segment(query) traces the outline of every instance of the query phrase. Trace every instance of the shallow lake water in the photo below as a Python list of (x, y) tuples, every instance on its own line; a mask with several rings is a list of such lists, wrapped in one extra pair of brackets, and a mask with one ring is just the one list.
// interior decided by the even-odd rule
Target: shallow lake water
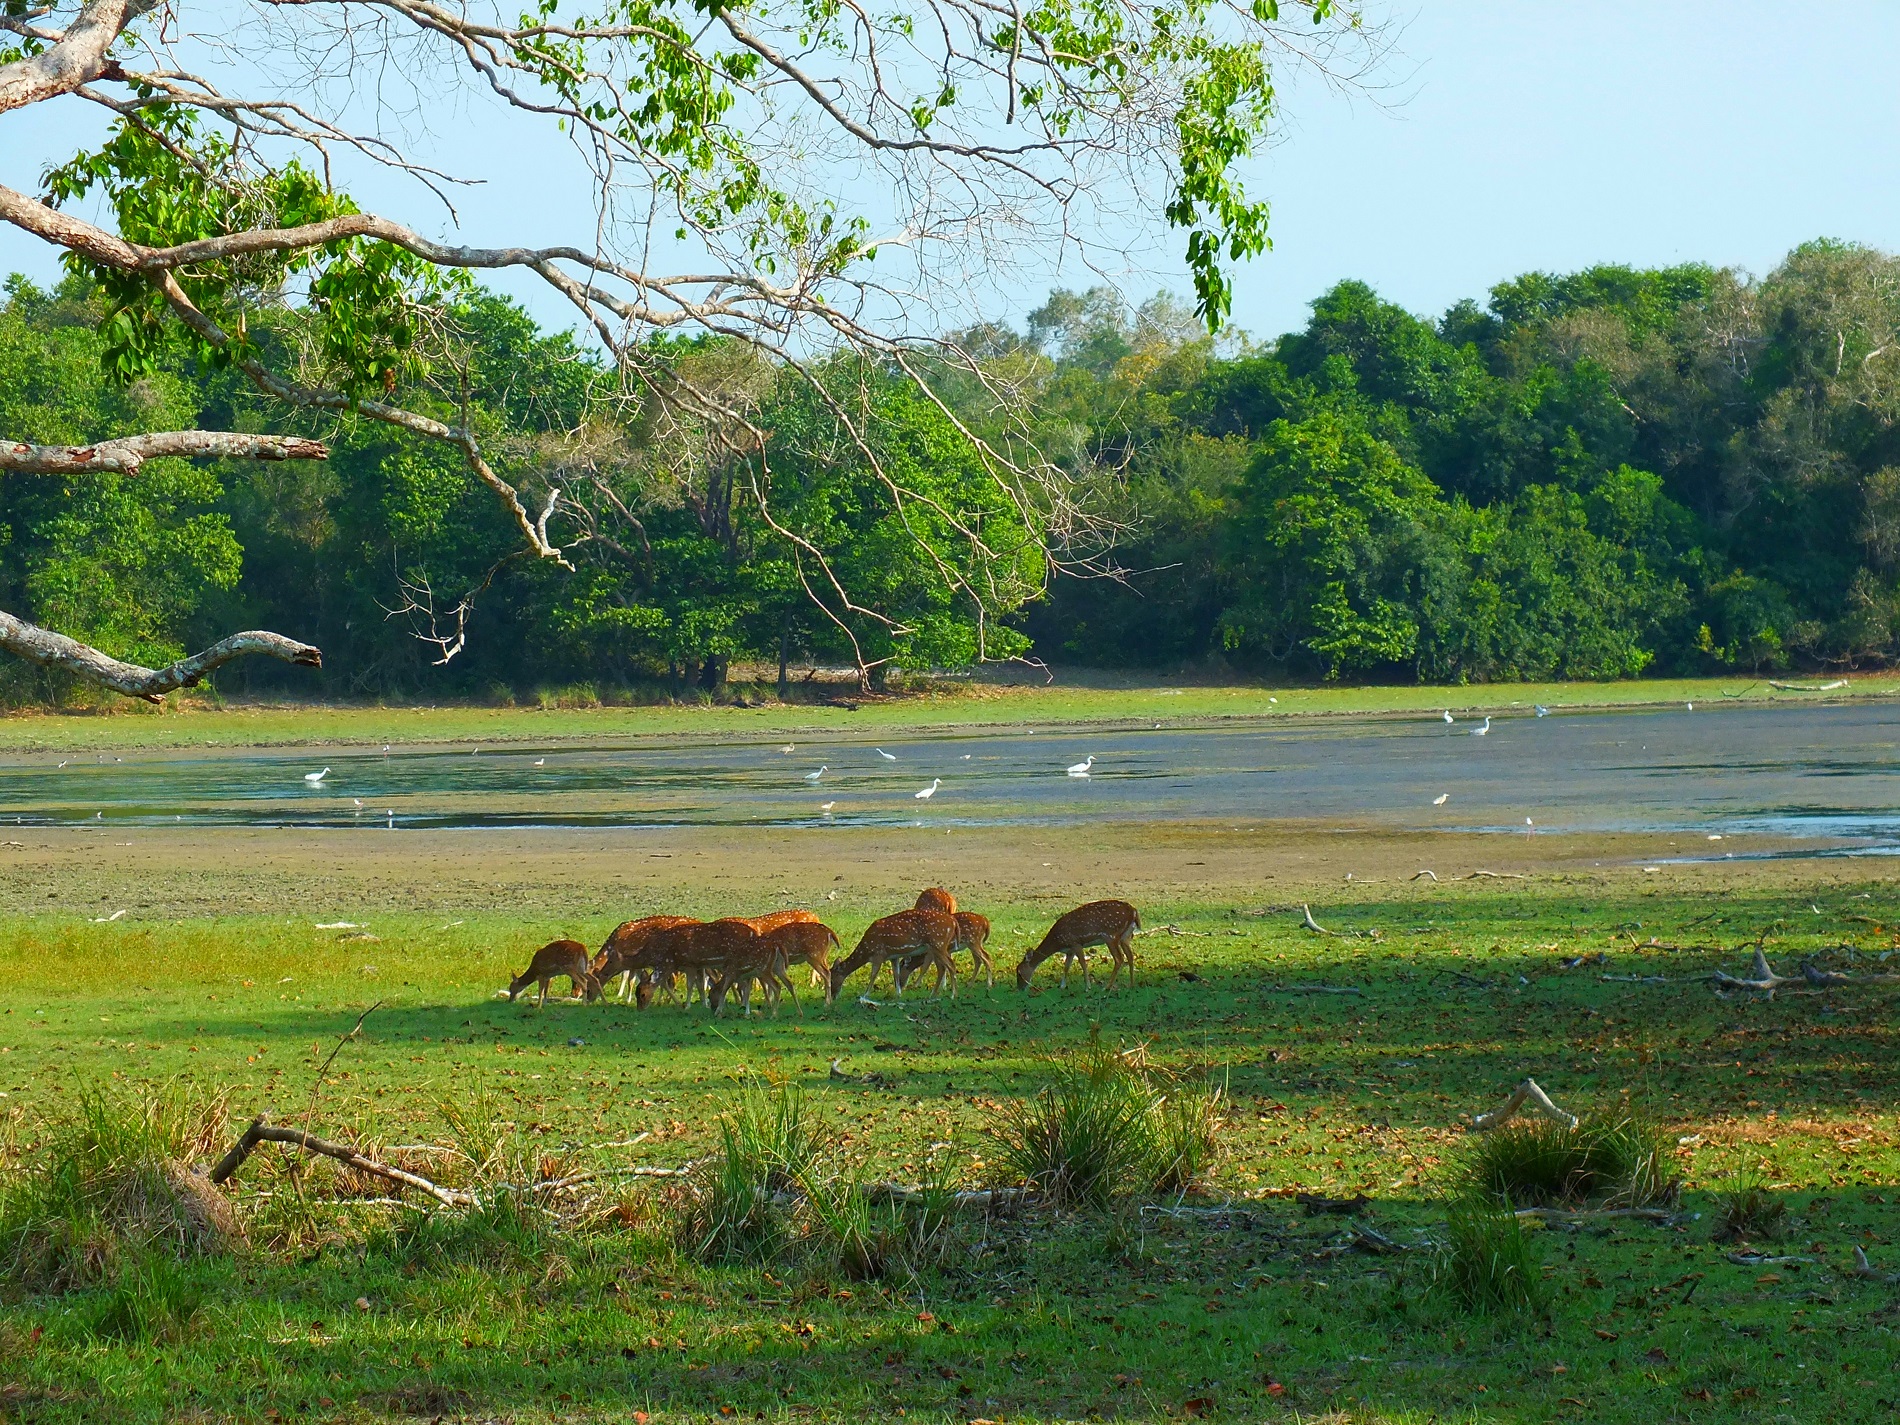
[[(978, 732), (886, 737), (767, 742), (658, 740), (596, 746), (288, 750), (0, 758), (0, 825), (290, 825), (346, 828), (742, 825), (1059, 824), (1101, 818), (1262, 823), (1280, 819), (1467, 831), (1560, 833), (1658, 830), (1792, 839), (1832, 854), (1900, 850), (1900, 704), (1858, 703), (1809, 706), (1671, 708), (1609, 713), (1510, 714), (1475, 736), (1479, 723), (1432, 718), (1254, 722), (1208, 727)], [(1096, 761), (1085, 778), (1064, 770), (1092, 755)], [(941, 787), (928, 801), (913, 795), (936, 778)], [(1727, 854), (1714, 841), (1697, 852)], [(314, 785), (304, 775), (329, 767)]]

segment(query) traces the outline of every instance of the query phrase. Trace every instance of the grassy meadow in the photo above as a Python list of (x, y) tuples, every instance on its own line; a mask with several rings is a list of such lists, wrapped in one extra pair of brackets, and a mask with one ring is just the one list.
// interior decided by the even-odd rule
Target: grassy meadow
[[(1565, 872), (1299, 891), (1331, 935), (1304, 930), (1298, 905), (1229, 892), (1146, 900), (1134, 990), (1057, 989), (1058, 960), (1025, 995), (1008, 975), (1049, 917), (1048, 901), (964, 892), (995, 920), (999, 986), (861, 1004), (862, 976), (829, 1008), (809, 989), (777, 1016), (495, 998), (544, 933), (542, 920), (500, 905), (455, 914), (394, 888), (346, 926), (326, 914), (223, 914), (109, 922), (63, 910), (0, 920), (0, 1061), (11, 1273), (0, 1318), (0, 1413), (27, 1420), (861, 1420), (1804, 1421), (1890, 1420), (1900, 1399), (1900, 1285), (1852, 1274), (1858, 1244), (1879, 1272), (1900, 1272), (1893, 984), (1716, 996), (1710, 971), (1744, 972), (1757, 942), (1786, 975), (1802, 956), (1865, 973), (1898, 944), (1890, 884), (1837, 862), (1828, 876), (1761, 862), (1701, 878)], [(626, 1173), (718, 1157), (721, 1116), (791, 1091), (827, 1180), (976, 1188), (1012, 1180), (997, 1127), (1089, 1045), (1143, 1050), (1168, 1083), (1218, 1088), (1221, 1156), (1191, 1189), (1158, 1194), (1137, 1184), (1098, 1206), (999, 1201), (902, 1224), (875, 1261), (766, 1233), (726, 1253), (703, 1251), (683, 1178)], [(92, 1114), (95, 1138), (151, 1118), (170, 1153), (207, 1164), (261, 1111), (488, 1197), (461, 1211), (282, 1147), (260, 1147), (229, 1188), (242, 1244), (183, 1260), (95, 1249), (59, 1283), (22, 1284), (17, 1225), (51, 1155), (72, 1151), (75, 1115)], [(1609, 1216), (1528, 1225), (1516, 1252), (1525, 1304), (1482, 1309), (1444, 1286), (1452, 1205), (1478, 1139), (1466, 1126), (1528, 1073), (1572, 1111), (1633, 1112), (1650, 1124), (1680, 1191), (1660, 1220)], [(1371, 1199), (1355, 1216), (1304, 1213), (1295, 1192)], [(828, 916), (848, 943), (879, 908), (856, 898)], [(598, 944), (618, 915), (571, 916), (568, 931)], [(1715, 1240), (1739, 1213), (1755, 1236)]]
[[(269, 746), (373, 746), (383, 743), (545, 743), (681, 736), (739, 738), (900, 730), (1163, 721), (1172, 726), (1245, 718), (1403, 715), (1448, 709), (1466, 719), (1544, 704), (1556, 709), (1641, 707), (1693, 701), (1811, 701), (1893, 696), (1900, 686), (1890, 675), (1859, 675), (1826, 692), (1782, 691), (1758, 676), (1444, 687), (1330, 684), (1308, 687), (1131, 684), (1095, 676), (1044, 684), (922, 679), (896, 695), (860, 698), (850, 686), (798, 687), (793, 701), (779, 703), (770, 685), (735, 685), (731, 702), (671, 701), (606, 705), (594, 688), (548, 690), (534, 705), (485, 706), (472, 704), (389, 706), (222, 702), (197, 693), (174, 697), (158, 707), (121, 700), (80, 712), (20, 712), (0, 718), (0, 754), (17, 754)], [(1791, 678), (1802, 687), (1819, 689), (1834, 677)]]

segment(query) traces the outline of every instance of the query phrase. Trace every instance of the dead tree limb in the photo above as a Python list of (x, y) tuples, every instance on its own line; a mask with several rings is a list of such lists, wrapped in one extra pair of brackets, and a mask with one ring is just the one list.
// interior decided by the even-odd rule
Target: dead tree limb
[(1748, 979), (1732, 976), (1718, 969), (1711, 975), (1715, 984), (1722, 987), (1747, 989), (1771, 992), (1783, 985), (1800, 982), (1793, 978), (1778, 976), (1772, 969), (1766, 959), (1764, 952), (1758, 944), (1755, 950), (1753, 960), (1754, 978)]
[(1676, 1214), (1667, 1209), (1650, 1207), (1606, 1209), (1565, 1209), (1545, 1207), (1534, 1207), (1517, 1210), (1514, 1215), (1521, 1220), (1562, 1221), (1608, 1219), (1636, 1219), (1665, 1222), (1673, 1219)]
[(1777, 690), (1803, 692), (1821, 692), (1832, 691), (1847, 686), (1847, 679), (1837, 679), (1821, 685), (1805, 685), (1769, 680), (1769, 685)]
[(375, 1161), (347, 1146), (318, 1138), (303, 1130), (271, 1127), (265, 1115), (260, 1115), (212, 1170), (209, 1180), (214, 1184), (222, 1184), (233, 1176), (261, 1142), (281, 1143), (334, 1159), (356, 1170), (427, 1193), (445, 1206), (470, 1208), (479, 1204), (474, 1194), (441, 1186), (419, 1175)]
[(1415, 882), (1420, 879), (1425, 878), (1430, 878), (1435, 884), (1439, 880), (1434, 871), (1427, 869), (1422, 869), (1409, 879)]
[(1318, 924), (1314, 919), (1307, 904), (1302, 903), (1301, 907), (1304, 928), (1319, 934), (1333, 936), (1340, 936), (1340, 932), (1328, 930)]
[(195, 685), (221, 665), (246, 655), (261, 654), (303, 666), (322, 667), (322, 653), (316, 648), (268, 631), (248, 631), (230, 635), (202, 651), (157, 670), (123, 662), (74, 639), (0, 612), (0, 649), (43, 666), (59, 667), (123, 695), (157, 702), (174, 690)]
[(1852, 1270), (1852, 1276), (1892, 1285), (1900, 1284), (1900, 1273), (1884, 1273), (1874, 1268), (1867, 1257), (1862, 1246), (1857, 1243), (1854, 1247), (1855, 1264)]
[(1530, 879), (1525, 873), (1502, 873), (1479, 869), (1464, 876), (1455, 878), (1460, 880), (1481, 879)]
[(1358, 988), (1321, 985), (1299, 985), (1279, 986), (1267, 986), (1263, 992), (1269, 994), (1307, 994), (1363, 996), (1364, 991)]
[(1483, 1132), (1497, 1128), (1511, 1119), (1527, 1104), (1537, 1112), (1569, 1128), (1575, 1128), (1579, 1122), (1578, 1118), (1555, 1105), (1534, 1079), (1526, 1078), (1498, 1108), (1475, 1117), (1470, 1126), (1472, 1132)]
[(0, 472), (57, 475), (96, 473), (136, 474), (147, 459), (166, 457), (249, 459), (263, 461), (326, 460), (329, 450), (323, 442), (303, 437), (192, 430), (148, 433), (97, 442), (90, 445), (38, 445), (26, 442), (0, 442)]

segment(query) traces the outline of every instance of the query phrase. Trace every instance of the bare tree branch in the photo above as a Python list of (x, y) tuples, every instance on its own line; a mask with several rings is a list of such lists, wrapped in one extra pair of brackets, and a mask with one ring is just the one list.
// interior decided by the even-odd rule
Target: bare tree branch
[(0, 610), (0, 649), (41, 665), (63, 669), (123, 695), (158, 702), (169, 692), (198, 684), (208, 673), (239, 657), (260, 653), (302, 666), (322, 667), (321, 650), (268, 631), (248, 631), (227, 636), (203, 651), (157, 670), (123, 662), (65, 635), (39, 627)]
[(166, 457), (224, 458), (275, 461), (328, 458), (328, 448), (323, 442), (300, 437), (192, 430), (152, 433), (116, 438), (81, 446), (38, 445), (27, 443), (0, 443), (0, 472), (32, 474), (136, 473), (147, 459)]

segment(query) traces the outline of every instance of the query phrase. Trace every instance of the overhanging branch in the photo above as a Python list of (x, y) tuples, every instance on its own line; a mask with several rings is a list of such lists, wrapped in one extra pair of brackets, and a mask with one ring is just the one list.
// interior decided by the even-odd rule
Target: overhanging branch
[(230, 458), (269, 461), (327, 458), (328, 448), (323, 442), (299, 437), (194, 430), (150, 433), (75, 446), (0, 443), (0, 472), (35, 474), (121, 473), (136, 474), (145, 460), (162, 457)]
[(302, 666), (322, 667), (321, 650), (272, 632), (248, 631), (230, 635), (200, 652), (156, 670), (120, 661), (72, 638), (31, 624), (0, 610), (0, 649), (41, 665), (65, 669), (87, 680), (121, 694), (155, 702), (178, 688), (192, 686), (220, 666), (240, 657), (258, 653)]

